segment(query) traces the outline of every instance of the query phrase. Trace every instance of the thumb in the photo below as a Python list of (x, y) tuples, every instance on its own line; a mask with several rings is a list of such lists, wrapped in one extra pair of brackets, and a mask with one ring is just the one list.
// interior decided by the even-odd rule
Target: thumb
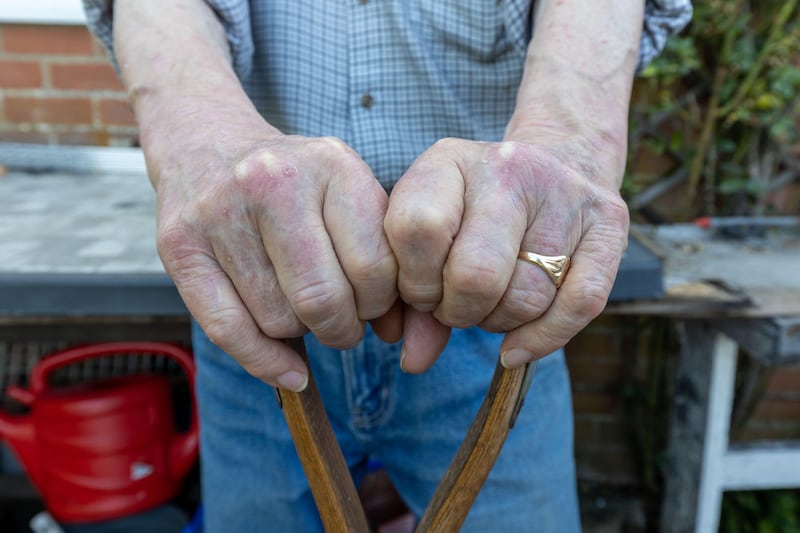
[(410, 306), (406, 305), (404, 315), (404, 339), (402, 348), (400, 365), (404, 372), (416, 374), (424, 372), (430, 368), (441, 353), (449, 340), (451, 328), (442, 324), (429, 312), (417, 311)]

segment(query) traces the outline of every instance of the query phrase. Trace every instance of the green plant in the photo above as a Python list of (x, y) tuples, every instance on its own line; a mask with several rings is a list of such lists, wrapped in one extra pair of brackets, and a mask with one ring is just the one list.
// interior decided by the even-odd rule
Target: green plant
[(723, 533), (797, 533), (800, 529), (800, 491), (782, 490), (774, 491), (749, 491), (725, 493), (722, 506), (722, 512), (719, 531)]
[(657, 155), (669, 162), (666, 173), (682, 178), (686, 193), (681, 215), (688, 217), (715, 214), (761, 215), (767, 211), (770, 194), (794, 180), (800, 172), (800, 151), (797, 146), (800, 109), (800, 11), (797, 0), (708, 0), (696, 3), (693, 21), (684, 33), (669, 40), (663, 54), (641, 73), (631, 111), (630, 173), (624, 191), (633, 195), (661, 180), (664, 175), (648, 176), (637, 174), (637, 162), (648, 156)]

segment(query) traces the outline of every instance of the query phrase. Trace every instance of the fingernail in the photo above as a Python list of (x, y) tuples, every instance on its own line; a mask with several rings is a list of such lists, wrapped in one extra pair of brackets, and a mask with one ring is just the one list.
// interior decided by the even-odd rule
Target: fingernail
[(306, 389), (308, 382), (308, 376), (297, 371), (291, 370), (281, 375), (276, 378), (276, 381), (279, 387), (285, 389), (295, 392), (301, 392)]
[(423, 312), (431, 312), (435, 310), (437, 306), (436, 304), (429, 304), (420, 303), (416, 304), (411, 305), (416, 311)]
[(404, 366), (405, 359), (406, 355), (406, 350), (404, 345), (401, 349), (400, 362), (400, 366), (401, 370), (405, 373), (407, 373), (407, 371)]
[(522, 349), (511, 349), (501, 353), (501, 363), (504, 368), (516, 368), (532, 360), (533, 358), (532, 354)]

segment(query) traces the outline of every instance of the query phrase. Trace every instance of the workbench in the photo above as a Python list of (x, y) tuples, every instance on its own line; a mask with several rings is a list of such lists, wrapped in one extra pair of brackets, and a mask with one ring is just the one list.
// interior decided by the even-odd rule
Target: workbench
[[(728, 434), (738, 349), (768, 364), (785, 364), (800, 358), (800, 235), (791, 232), (737, 240), (721, 238), (718, 232), (687, 225), (655, 227), (633, 227), (631, 245), (626, 254), (606, 313), (666, 316), (676, 321), (682, 340), (670, 434), (669, 467), (662, 526), (663, 532), (716, 532), (722, 491), (751, 488), (800, 487), (800, 447), (789, 442), (740, 450), (729, 449)], [(0, 177), (0, 341), (58, 340), (76, 342), (146, 338), (152, 340), (188, 340), (188, 313), (157, 257), (155, 245), (155, 196), (148, 182), (141, 152), (130, 149), (84, 149), (0, 146), (0, 163), (10, 170)]]
[(769, 442), (736, 447), (730, 445), (729, 438), (738, 357), (741, 352), (768, 366), (788, 365), (800, 361), (800, 226), (778, 228), (763, 224), (737, 227), (705, 228), (689, 224), (655, 227), (633, 227), (632, 232), (664, 261), (664, 293), (659, 299), (614, 303), (606, 311), (610, 313), (671, 317), (676, 322), (681, 341), (670, 426), (666, 487), (662, 510), (661, 532), (666, 533), (717, 532), (723, 491), (770, 489), (800, 487), (800, 442)]

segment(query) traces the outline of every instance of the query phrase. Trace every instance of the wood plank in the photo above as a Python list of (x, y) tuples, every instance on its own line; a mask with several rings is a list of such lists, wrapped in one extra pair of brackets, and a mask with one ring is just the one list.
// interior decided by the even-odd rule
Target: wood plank
[(800, 315), (795, 316), (758, 318), (729, 318), (714, 321), (718, 329), (736, 341), (742, 349), (765, 365), (771, 366), (792, 364), (800, 360)]
[(727, 490), (749, 490), (791, 488), (800, 487), (800, 442), (785, 442), (765, 444), (759, 446), (732, 450), (727, 453), (724, 460), (723, 488)]
[(671, 418), (666, 471), (670, 473), (667, 477), (662, 507), (661, 533), (689, 533), (694, 532), (698, 503), (704, 444), (704, 431), (706, 426), (711, 375), (712, 359), (709, 355), (713, 350), (716, 332), (707, 321), (681, 321), (677, 325), (681, 343), (681, 350), (676, 373)]

